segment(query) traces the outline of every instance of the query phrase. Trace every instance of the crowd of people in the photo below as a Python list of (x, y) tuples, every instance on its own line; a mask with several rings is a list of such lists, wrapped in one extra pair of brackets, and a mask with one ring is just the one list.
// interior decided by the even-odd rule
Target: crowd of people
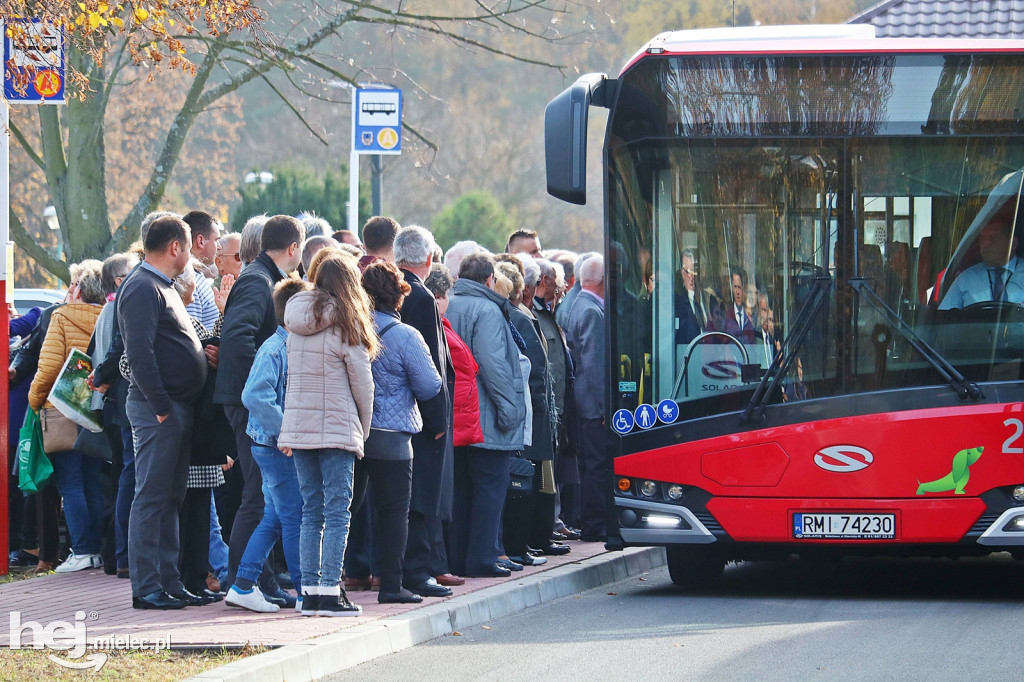
[[(345, 616), (361, 613), (345, 591), (377, 590), (380, 603), (412, 603), (449, 594), (468, 577), (502, 577), (572, 551), (568, 540), (603, 541), (610, 475), (605, 464), (604, 259), (600, 254), (542, 250), (538, 233), (520, 230), (510, 236), (504, 253), (494, 254), (473, 241), (460, 241), (444, 252), (428, 230), (376, 215), (357, 232), (338, 230), (314, 216), (253, 216), (240, 234), (222, 234), (222, 225), (208, 212), (152, 213), (141, 223), (140, 242), (127, 252), (74, 264), (66, 302), (13, 319), (10, 423), (19, 425), (30, 411), (48, 414), (50, 391), (71, 348), (92, 357), (93, 408), (102, 415), (104, 448), (85, 447), (81, 435), (72, 447), (47, 453), (55, 471), (50, 482), (31, 495), (11, 490), (11, 562), (40, 571), (70, 572), (98, 568), (131, 582), (135, 609), (174, 609), (218, 602), (259, 612), (293, 608), (304, 615)], [(62, 552), (59, 518), (62, 509), (70, 554)]]

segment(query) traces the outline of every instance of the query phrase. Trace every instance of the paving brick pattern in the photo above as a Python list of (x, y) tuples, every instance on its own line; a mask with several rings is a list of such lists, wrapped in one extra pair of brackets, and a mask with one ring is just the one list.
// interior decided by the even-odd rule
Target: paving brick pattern
[[(6, 617), (0, 624), (0, 648), (10, 645), (9, 621), (11, 612), (20, 612), (22, 623), (32, 621), (45, 626), (58, 620), (74, 624), (76, 611), (84, 611), (89, 643), (99, 637), (168, 638), (174, 648), (222, 646), (232, 647), (247, 644), (278, 646), (339, 632), (346, 629), (442, 602), (439, 598), (427, 598), (419, 605), (381, 605), (376, 602), (377, 593), (368, 591), (349, 592), (350, 599), (363, 607), (363, 615), (357, 618), (303, 617), (291, 609), (272, 614), (260, 614), (219, 603), (170, 611), (135, 610), (131, 606), (130, 581), (108, 576), (98, 569), (59, 575), (55, 574), (0, 586), (0, 610)], [(539, 567), (528, 567), (508, 578), (471, 578), (462, 586), (453, 588), (453, 598), (492, 586), (507, 583), (559, 566), (605, 553), (602, 543), (569, 542), (573, 552), (561, 557), (548, 557), (548, 563)], [(31, 631), (26, 629), (22, 635), (22, 647), (33, 641)]]

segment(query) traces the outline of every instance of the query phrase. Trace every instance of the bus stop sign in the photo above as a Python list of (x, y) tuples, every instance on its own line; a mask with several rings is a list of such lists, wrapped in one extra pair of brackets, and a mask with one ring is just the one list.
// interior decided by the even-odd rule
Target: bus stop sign
[(357, 154), (400, 154), (402, 139), (402, 90), (391, 88), (358, 88), (355, 92), (355, 119), (353, 148)]
[(8, 19), (4, 39), (4, 97), (10, 102), (22, 102), (43, 103), (50, 102), (63, 103), (65, 99), (65, 38), (61, 29), (52, 23), (35, 20)]

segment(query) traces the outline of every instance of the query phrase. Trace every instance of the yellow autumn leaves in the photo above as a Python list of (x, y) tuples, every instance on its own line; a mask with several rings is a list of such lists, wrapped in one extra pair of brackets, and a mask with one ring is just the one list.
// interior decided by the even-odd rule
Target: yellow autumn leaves
[[(150, 9), (140, 4), (129, 4), (127, 11), (124, 4), (112, 4), (102, 1), (96, 2), (77, 2), (79, 12), (75, 17), (74, 22), (76, 26), (89, 30), (95, 30), (111, 26), (120, 29), (124, 29), (125, 21), (122, 16), (131, 18), (136, 25), (144, 25), (152, 16), (153, 20), (147, 28), (159, 33), (165, 33), (166, 29), (163, 24), (163, 20), (167, 15), (167, 10), (162, 7), (166, 4), (160, 0), (153, 2)], [(176, 24), (173, 19), (166, 18), (167, 25), (172, 27)], [(201, 4), (205, 5), (205, 0), (200, 0)]]

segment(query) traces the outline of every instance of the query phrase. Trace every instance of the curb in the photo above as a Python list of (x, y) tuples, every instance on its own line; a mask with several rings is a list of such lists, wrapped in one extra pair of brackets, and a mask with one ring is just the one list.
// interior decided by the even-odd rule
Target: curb
[(295, 643), (205, 672), (188, 679), (198, 682), (301, 682), (315, 680), (469, 627), (518, 612), (537, 605), (627, 578), (664, 565), (666, 561), (663, 548), (659, 547), (628, 548), (621, 552), (609, 552), (475, 592), (447, 599), (443, 602), (348, 629), (341, 632)]

